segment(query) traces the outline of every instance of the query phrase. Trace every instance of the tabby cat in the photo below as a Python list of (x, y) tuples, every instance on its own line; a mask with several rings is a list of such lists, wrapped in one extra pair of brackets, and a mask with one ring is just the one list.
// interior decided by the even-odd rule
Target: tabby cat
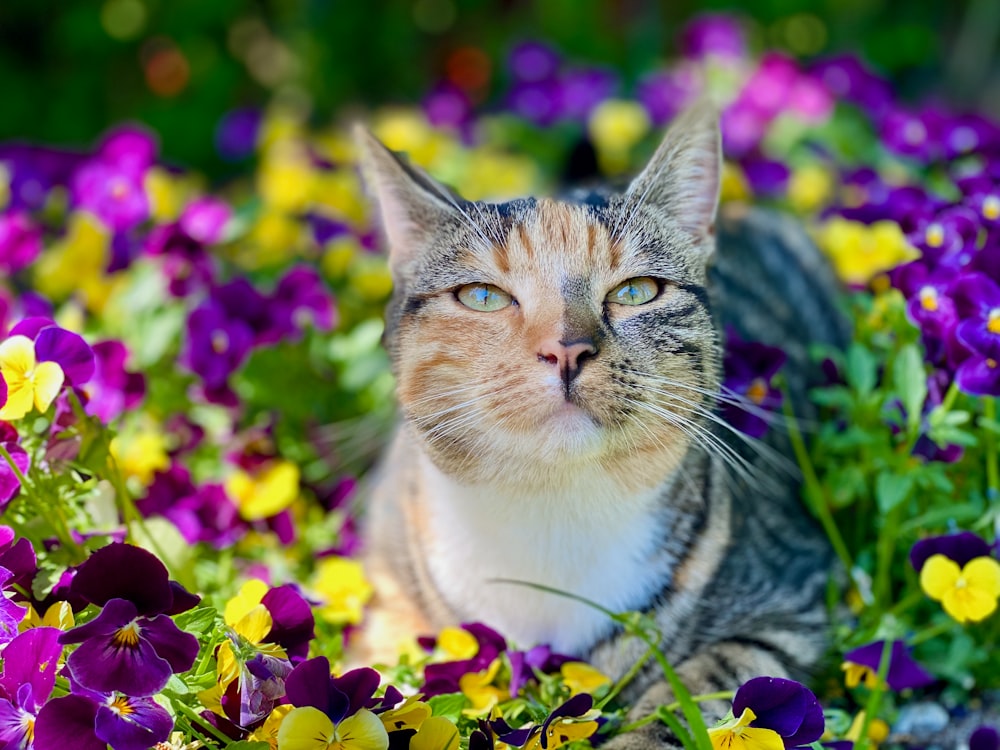
[[(786, 376), (796, 409), (804, 410), (810, 342), (836, 343), (844, 336), (833, 304), (836, 288), (812, 244), (793, 221), (756, 209), (716, 216), (720, 178), (720, 138), (715, 111), (699, 105), (676, 119), (646, 168), (623, 193), (580, 192), (559, 200), (527, 198), (501, 203), (465, 202), (360, 132), (364, 172), (381, 208), (395, 290), (387, 312), (385, 343), (391, 357), (403, 418), (373, 490), (366, 526), (366, 564), (377, 593), (365, 632), (369, 658), (393, 655), (402, 639), (465, 621), (484, 621), (523, 648), (540, 642), (586, 658), (610, 676), (621, 676), (646, 650), (597, 610), (564, 597), (509, 581), (531, 582), (585, 597), (615, 612), (643, 611), (656, 620), (666, 654), (693, 693), (734, 688), (752, 675), (803, 675), (824, 651), (826, 620), (823, 598), (832, 556), (800, 504), (795, 477), (780, 470), (781, 430), (768, 446), (749, 446), (717, 417), (723, 325), (733, 325), (749, 338), (778, 344), (788, 352)], [(672, 699), (654, 664), (631, 683), (638, 714)], [(654, 725), (617, 739), (615, 744), (649, 748), (670, 742), (665, 729)]]

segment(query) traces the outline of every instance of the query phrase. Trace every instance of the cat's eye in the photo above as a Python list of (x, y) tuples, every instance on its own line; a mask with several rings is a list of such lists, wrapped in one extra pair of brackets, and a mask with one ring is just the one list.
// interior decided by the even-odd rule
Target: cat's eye
[(637, 277), (627, 280), (613, 289), (607, 294), (606, 301), (616, 304), (634, 306), (645, 304), (656, 298), (660, 292), (660, 284), (651, 277)]
[(456, 293), (457, 299), (464, 305), (473, 310), (484, 312), (491, 312), (503, 309), (511, 305), (514, 301), (512, 296), (498, 287), (484, 283), (473, 283), (460, 287)]

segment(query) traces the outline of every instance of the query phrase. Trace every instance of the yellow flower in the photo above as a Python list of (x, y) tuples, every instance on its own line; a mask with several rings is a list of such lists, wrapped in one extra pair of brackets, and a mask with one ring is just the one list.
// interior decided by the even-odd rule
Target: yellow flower
[(54, 245), (40, 257), (34, 267), (34, 283), (38, 291), (53, 299), (61, 300), (76, 292), (83, 292), (91, 309), (99, 309), (110, 287), (105, 276), (110, 250), (110, 233), (97, 218), (85, 212), (76, 212), (70, 217), (66, 237)]
[(236, 595), (226, 602), (223, 614), (225, 623), (233, 628), (243, 618), (260, 605), (264, 596), (270, 588), (265, 582), (258, 579), (250, 579), (243, 584)]
[(315, 174), (307, 152), (304, 146), (295, 142), (285, 141), (277, 144), (268, 151), (257, 176), (257, 189), (264, 203), (271, 209), (286, 213), (297, 213), (306, 210), (311, 203)]
[[(546, 750), (552, 750), (570, 742), (591, 737), (599, 727), (598, 723), (592, 720), (582, 721), (578, 719), (569, 718), (551, 722), (545, 731)], [(542, 733), (534, 734), (530, 741), (526, 743), (524, 750), (537, 750), (541, 747)]]
[(431, 717), (432, 710), (429, 704), (419, 700), (419, 696), (412, 696), (395, 708), (382, 712), (379, 716), (387, 731), (396, 731), (406, 729), (418, 730), (423, 723)]
[(826, 222), (817, 233), (816, 240), (820, 247), (829, 257), (841, 279), (850, 284), (863, 285), (880, 273), (889, 270), (906, 261), (916, 258), (920, 255), (907, 241), (899, 225), (891, 221), (880, 221), (868, 226), (841, 218), (835, 217)]
[(364, 605), (372, 596), (373, 588), (365, 576), (360, 562), (342, 557), (332, 556), (321, 559), (317, 564), (312, 587), (325, 603), (316, 609), (317, 615), (334, 624), (358, 624), (362, 618)]
[(277, 733), (277, 750), (387, 750), (389, 743), (388, 734), (377, 716), (367, 709), (362, 709), (335, 725), (325, 713), (313, 707), (300, 707), (292, 710), (285, 716)]
[(162, 167), (154, 166), (147, 171), (143, 179), (143, 185), (150, 204), (150, 218), (157, 223), (166, 223), (174, 221), (179, 217), (190, 192), (189, 186), (185, 185), (181, 178), (176, 177)]
[(620, 173), (629, 167), (628, 152), (649, 131), (651, 124), (649, 116), (639, 102), (610, 99), (604, 101), (593, 110), (588, 121), (588, 131), (596, 149), (602, 168), (611, 173)]
[(454, 627), (447, 627), (440, 631), (436, 645), (443, 650), (450, 660), (458, 661), (469, 659), (476, 655), (479, 650), (479, 644), (475, 637), (465, 629)]
[(456, 725), (443, 716), (427, 718), (421, 725), (416, 734), (410, 739), (409, 750), (459, 750), (460, 744), (459, 733)]
[(294, 257), (304, 244), (304, 236), (301, 223), (282, 210), (264, 210), (252, 226), (245, 241), (240, 245), (235, 259), (242, 267), (253, 270), (271, 267), (286, 263)]
[(290, 705), (286, 704), (275, 707), (268, 716), (264, 723), (249, 735), (248, 740), (252, 742), (266, 742), (272, 750), (277, 750), (278, 746), (278, 734), (281, 725), (289, 713), (295, 709)]
[(752, 197), (752, 192), (742, 170), (738, 164), (728, 161), (724, 161), (720, 183), (720, 200), (724, 202), (746, 200)]
[(324, 251), (319, 263), (324, 275), (331, 279), (341, 279), (346, 275), (353, 261), (362, 251), (357, 241), (353, 236), (345, 234), (328, 241), (324, 247)]
[(960, 624), (967, 621), (978, 622), (995, 612), (1000, 596), (1000, 563), (990, 557), (979, 557), (970, 561), (963, 567), (942, 554), (935, 554), (926, 561), (920, 571), (920, 583), (923, 590), (930, 598), (941, 602), (946, 612)]
[(866, 687), (873, 690), (878, 684), (878, 677), (877, 673), (867, 666), (850, 662), (843, 662), (841, 668), (845, 673), (845, 685), (849, 688), (854, 688), (863, 682)]
[(581, 662), (566, 662), (559, 668), (564, 682), (570, 689), (573, 696), (581, 693), (592, 693), (601, 688), (611, 684), (611, 679), (588, 664)]
[(144, 485), (149, 485), (157, 471), (165, 471), (170, 465), (166, 438), (162, 433), (152, 430), (144, 430), (135, 434), (116, 437), (111, 440), (110, 446), (111, 454), (126, 477), (135, 477)]
[(297, 465), (283, 459), (277, 459), (269, 463), (253, 475), (241, 470), (235, 471), (226, 481), (225, 490), (238, 507), (242, 518), (246, 520), (259, 520), (273, 516), (285, 509), (298, 497), (300, 474)]
[(755, 713), (746, 707), (740, 717), (732, 719), (717, 727), (707, 730), (714, 750), (784, 750), (784, 743), (782, 737), (776, 732), (768, 728), (749, 727), (750, 723), (756, 719)]
[(67, 601), (61, 601), (50, 606), (46, 611), (44, 616), (40, 616), (33, 606), (29, 602), (26, 614), (17, 628), (22, 632), (28, 629), (38, 627), (54, 627), (64, 631), (71, 629), (74, 625), (75, 621), (71, 606)]
[(392, 279), (387, 265), (384, 259), (376, 256), (361, 256), (351, 268), (350, 277), (350, 285), (363, 299), (373, 302), (378, 302), (388, 298), (392, 288)]
[(473, 703), (471, 707), (463, 711), (466, 715), (479, 716), (487, 713), (502, 700), (508, 696), (508, 691), (493, 685), (501, 665), (500, 659), (495, 659), (486, 670), (480, 672), (463, 674), (458, 681), (461, 692)]
[[(869, 723), (867, 732), (868, 736), (869, 746), (874, 749), (888, 738), (890, 732), (888, 724), (880, 718), (874, 718)], [(850, 727), (843, 738), (857, 744), (861, 738), (861, 731), (866, 715), (865, 711), (860, 711), (853, 720)]]
[(809, 164), (793, 171), (790, 177), (787, 191), (789, 201), (794, 209), (801, 213), (808, 213), (813, 212), (827, 202), (832, 193), (833, 181), (829, 172), (817, 164)]
[(20, 419), (31, 411), (33, 407), (40, 412), (45, 412), (57, 396), (64, 382), (64, 374), (60, 366), (54, 362), (37, 362), (33, 341), (25, 336), (15, 335), (0, 343), (0, 370), (7, 387), (7, 401), (0, 409), (0, 419), (7, 420)]

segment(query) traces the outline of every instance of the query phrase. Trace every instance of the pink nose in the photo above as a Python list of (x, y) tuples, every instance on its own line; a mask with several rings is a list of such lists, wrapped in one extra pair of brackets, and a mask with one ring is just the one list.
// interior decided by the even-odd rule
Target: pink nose
[(594, 357), (598, 352), (596, 345), (589, 339), (579, 339), (567, 342), (553, 339), (546, 339), (539, 345), (538, 356), (539, 360), (558, 367), (562, 378), (567, 387), (577, 376), (585, 360)]

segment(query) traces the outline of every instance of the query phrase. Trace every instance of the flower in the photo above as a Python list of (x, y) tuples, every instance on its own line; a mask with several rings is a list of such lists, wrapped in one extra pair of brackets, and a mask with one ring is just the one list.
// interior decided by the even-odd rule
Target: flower
[(851, 285), (864, 285), (878, 274), (916, 257), (917, 252), (908, 242), (899, 225), (891, 221), (878, 221), (869, 226), (838, 217), (832, 217), (817, 232), (816, 240), (820, 247), (830, 259), (839, 277)]
[[(17, 432), (10, 424), (0, 421), (0, 444), (8, 453), (17, 469), (16, 473), (7, 460), (0, 459), (0, 510), (1, 512), (20, 491), (21, 483), (17, 473), (25, 476), (30, 469), (31, 461), (30, 456), (19, 443), (19, 436)], [(0, 383), (4, 382), (0, 378)]]
[(299, 494), (299, 483), (300, 475), (298, 467), (290, 461), (279, 459), (270, 462), (251, 474), (241, 470), (235, 471), (226, 481), (225, 488), (228, 495), (233, 499), (243, 519), (251, 521), (272, 517), (289, 507)]
[(145, 378), (141, 373), (127, 371), (125, 367), (128, 351), (122, 342), (115, 340), (97, 342), (92, 348), (96, 364), (94, 377), (88, 382), (84, 390), (88, 397), (85, 407), (85, 411), (98, 417), (103, 423), (108, 423), (120, 416), (124, 411), (133, 409), (144, 399), (146, 387)]
[(54, 686), (62, 648), (58, 641), (59, 632), (56, 628), (39, 627), (20, 634), (6, 645), (3, 652), (3, 671), (0, 677), (0, 687), (8, 698), (0, 698), (0, 740), (4, 747), (28, 747), (33, 734), (38, 710), (48, 699)]
[(815, 695), (800, 683), (787, 679), (771, 677), (757, 677), (746, 682), (738, 689), (733, 701), (733, 718), (719, 726), (708, 731), (714, 748), (772, 748), (776, 750), (806, 745), (819, 739), (824, 729), (823, 711)]
[[(886, 681), (889, 687), (895, 691), (926, 686), (936, 679), (912, 658), (903, 641), (892, 641), (891, 652)], [(842, 667), (846, 673), (845, 682), (848, 688), (856, 687), (862, 680), (868, 689), (877, 686), (878, 672), (886, 641), (877, 641), (855, 649), (846, 653)]]
[(572, 695), (583, 693), (594, 693), (604, 687), (610, 685), (612, 681), (609, 677), (585, 662), (573, 661), (561, 664), (560, 673), (564, 682), (570, 689)]
[(49, 701), (40, 709), (35, 725), (35, 750), (59, 750), (70, 746), (77, 750), (104, 750), (109, 743), (114, 750), (144, 750), (168, 738), (174, 724), (172, 716), (150, 697), (135, 697), (114, 693), (104, 694), (76, 688), (72, 694)]
[(771, 384), (773, 379), (787, 359), (784, 351), (779, 348), (744, 340), (734, 329), (727, 330), (724, 364), (725, 375), (723, 389), (725, 393), (723, 415), (727, 423), (751, 437), (763, 437), (769, 427), (769, 413), (779, 410), (783, 399), (781, 392)]
[[(478, 648), (472, 657), (455, 661), (428, 664), (424, 670), (424, 683), (419, 691), (427, 697), (447, 693), (461, 692), (460, 681), (463, 676), (470, 673), (482, 673), (488, 670), (500, 654), (507, 649), (506, 641), (495, 631), (480, 623), (462, 623), (461, 628), (472, 635), (478, 643)], [(433, 643), (420, 639), (421, 645), (433, 647)]]
[(0, 215), (0, 268), (7, 274), (13, 274), (33, 263), (42, 250), (42, 231), (31, 219), (28, 214), (22, 211), (11, 211)]
[(336, 556), (321, 558), (317, 563), (311, 588), (323, 603), (316, 610), (318, 615), (326, 621), (336, 624), (357, 624), (361, 622), (364, 605), (375, 592), (365, 576), (362, 565), (359, 561)]
[(55, 399), (63, 385), (65, 377), (62, 370), (57, 363), (49, 361), (43, 362), (38, 361), (34, 342), (25, 336), (14, 334), (0, 344), (0, 374), (7, 385), (7, 400), (0, 409), (0, 419), (7, 420), (22, 418), (34, 408), (41, 412), (46, 411)]
[(1000, 750), (1000, 733), (994, 728), (989, 726), (983, 725), (974, 730), (970, 736), (968, 742), (969, 750)]
[(588, 694), (580, 694), (570, 698), (552, 711), (540, 725), (530, 726), (515, 730), (510, 728), (503, 719), (495, 719), (486, 723), (482, 734), (489, 733), (508, 745), (523, 747), (527, 750), (552, 750), (571, 741), (585, 739), (592, 736), (600, 727), (601, 722), (596, 720), (591, 713), (593, 706), (593, 698)]
[(1000, 564), (993, 558), (991, 546), (979, 536), (970, 532), (961, 532), (956, 534), (933, 537), (919, 541), (911, 548), (910, 561), (919, 574), (921, 587), (930, 598), (941, 602), (946, 612), (960, 623), (981, 621), (995, 612), (1000, 594)]

